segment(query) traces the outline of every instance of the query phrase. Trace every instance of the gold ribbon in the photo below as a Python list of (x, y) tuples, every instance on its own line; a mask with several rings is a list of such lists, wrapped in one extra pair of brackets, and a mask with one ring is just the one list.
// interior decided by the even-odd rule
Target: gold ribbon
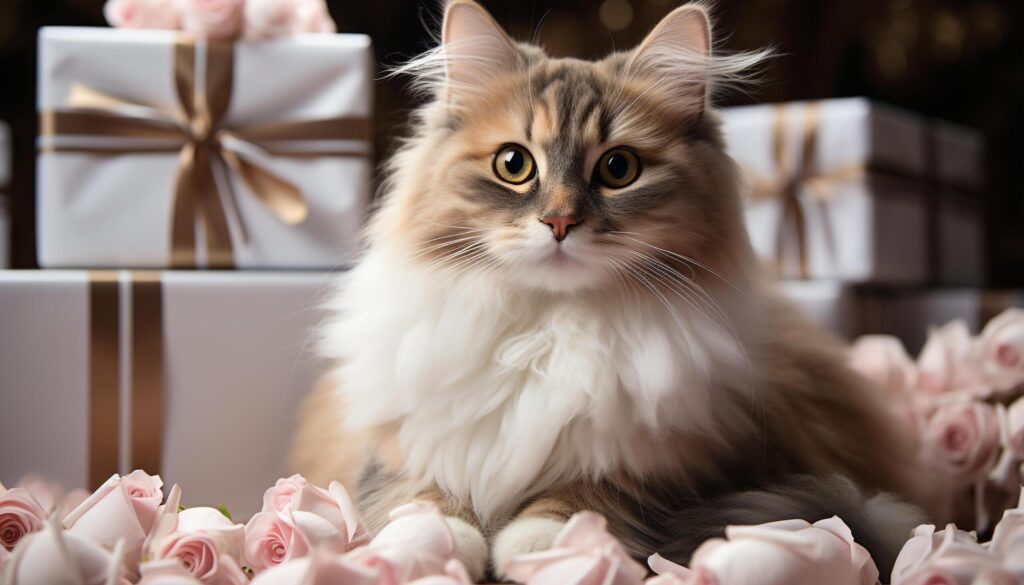
[(89, 273), (88, 305), (89, 311), (89, 400), (88, 404), (89, 428), (89, 446), (88, 473), (89, 489), (95, 489), (119, 469), (118, 454), (119, 450), (120, 412), (119, 388), (120, 384), (120, 322), (118, 277), (115, 271), (94, 271)]
[(131, 273), (131, 339), (132, 343), (131, 412), (131, 468), (157, 473), (161, 472), (162, 458), (164, 375), (163, 295), (159, 271), (143, 271)]
[[(196, 266), (196, 220), (203, 222), (208, 267), (231, 267), (235, 263), (224, 198), (233, 206), (240, 239), (247, 242), (248, 236), (226, 169), (242, 180), (257, 198), (282, 221), (291, 226), (303, 222), (309, 211), (299, 187), (270, 171), (249, 153), (294, 157), (323, 156), (367, 156), (366, 152), (325, 144), (309, 150), (287, 142), (369, 140), (369, 121), (364, 118), (335, 118), (279, 122), (231, 128), (225, 127), (224, 120), (233, 90), (234, 46), (228, 42), (206, 44), (205, 77), (196, 80), (196, 46), (192, 38), (182, 35), (174, 45), (174, 80), (180, 111), (169, 112), (120, 100), (83, 86), (73, 87), (66, 108), (41, 113), (41, 134), (47, 141), (44, 152), (81, 152), (109, 156), (144, 153), (179, 153), (171, 226), (171, 266), (176, 268)], [(66, 139), (86, 137), (77, 144)], [(221, 196), (220, 185), (227, 191)], [(225, 179), (218, 184), (218, 174)]]
[(810, 276), (809, 257), (807, 242), (807, 220), (799, 196), (805, 189), (809, 190), (814, 200), (820, 204), (821, 218), (829, 248), (834, 253), (834, 240), (825, 205), (833, 195), (836, 184), (865, 176), (866, 168), (864, 164), (851, 164), (828, 170), (822, 170), (817, 167), (817, 139), (821, 121), (820, 103), (816, 102), (806, 104), (801, 129), (801, 146), (795, 164), (790, 161), (791, 154), (787, 146), (786, 135), (787, 123), (787, 105), (774, 106), (773, 133), (773, 156), (777, 172), (771, 181), (753, 177), (751, 197), (758, 200), (782, 200), (782, 213), (777, 229), (775, 266), (778, 276), (784, 276), (787, 237), (792, 235), (796, 240), (798, 276), (805, 279)]
[[(115, 271), (91, 271), (89, 275), (89, 356), (90, 365), (89, 388), (89, 444), (88, 477), (90, 489), (95, 489), (113, 474), (119, 473), (120, 426), (120, 376), (122, 360), (119, 274)], [(131, 453), (130, 467), (158, 474), (161, 470), (164, 383), (163, 298), (159, 271), (131, 272), (130, 308), (131, 379), (130, 384), (131, 401), (130, 420)]]

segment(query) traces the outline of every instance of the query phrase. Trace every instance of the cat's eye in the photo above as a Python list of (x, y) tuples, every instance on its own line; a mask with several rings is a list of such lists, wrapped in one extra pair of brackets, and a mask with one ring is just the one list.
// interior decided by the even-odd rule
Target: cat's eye
[(536, 166), (532, 155), (524, 147), (514, 144), (505, 144), (496, 153), (493, 160), (493, 171), (498, 178), (511, 184), (522, 184), (534, 177)]
[(626, 187), (632, 183), (639, 177), (641, 168), (639, 157), (630, 150), (619, 147), (610, 150), (600, 157), (597, 164), (596, 173), (601, 183), (608, 187), (616, 189)]

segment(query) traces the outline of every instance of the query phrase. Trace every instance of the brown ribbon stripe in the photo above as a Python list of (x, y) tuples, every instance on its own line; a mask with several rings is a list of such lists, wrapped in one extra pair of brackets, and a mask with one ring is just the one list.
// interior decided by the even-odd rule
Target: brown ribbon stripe
[(112, 271), (91, 271), (89, 275), (89, 364), (89, 439), (88, 480), (90, 489), (96, 489), (113, 474), (118, 472), (120, 416), (119, 392), (120, 384), (120, 321), (118, 275)]
[(159, 272), (152, 271), (131, 272), (131, 328), (132, 356), (131, 373), (131, 465), (132, 469), (144, 469), (151, 473), (159, 473), (161, 469), (163, 421), (164, 377), (163, 293)]
[[(119, 275), (114, 271), (94, 271), (89, 273), (90, 372), (89, 387), (89, 445), (88, 478), (91, 489), (95, 489), (112, 475), (119, 472), (120, 418), (121, 321)], [(164, 384), (163, 297), (159, 272), (131, 272), (130, 328), (131, 356), (130, 464), (132, 468), (159, 474), (161, 468)]]
[[(279, 122), (229, 128), (223, 124), (233, 90), (234, 47), (229, 43), (209, 43), (206, 47), (206, 75), (201, 85), (196, 82), (196, 47), (192, 38), (181, 35), (174, 46), (174, 76), (180, 112), (168, 112), (129, 103), (82, 86), (73, 89), (66, 108), (42, 113), (43, 152), (87, 152), (107, 156), (141, 152), (179, 152), (179, 158), (171, 225), (171, 267), (192, 267), (196, 265), (195, 226), (198, 219), (205, 227), (208, 267), (233, 267), (233, 251), (228, 221), (215, 173), (227, 176), (228, 169), (245, 183), (251, 192), (284, 222), (292, 226), (305, 220), (309, 211), (299, 187), (268, 170), (260, 161), (246, 156), (243, 150), (230, 148), (228, 137), (269, 155), (293, 157), (314, 156), (368, 156), (364, 153), (330, 144), (309, 150), (280, 148), (281, 143), (301, 141), (369, 141), (370, 122), (363, 118), (338, 118)], [(134, 147), (99, 141), (87, 144), (61, 144), (60, 137), (127, 138), (168, 142), (164, 145)], [(230, 179), (223, 182), (230, 205), (237, 208)], [(242, 241), (248, 239), (242, 216), (235, 214)]]

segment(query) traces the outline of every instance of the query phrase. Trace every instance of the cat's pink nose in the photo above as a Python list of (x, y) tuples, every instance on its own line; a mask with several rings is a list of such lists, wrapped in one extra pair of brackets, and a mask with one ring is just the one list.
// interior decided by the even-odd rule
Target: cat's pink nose
[(546, 216), (539, 219), (540, 221), (548, 225), (551, 229), (556, 240), (560, 242), (568, 235), (569, 228), (578, 223), (577, 219), (572, 216)]

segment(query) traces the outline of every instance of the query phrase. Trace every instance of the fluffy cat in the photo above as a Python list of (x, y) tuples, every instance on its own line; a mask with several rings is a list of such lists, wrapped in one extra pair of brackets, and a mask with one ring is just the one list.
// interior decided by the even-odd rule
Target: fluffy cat
[(745, 231), (737, 170), (725, 152), (709, 96), (716, 85), (738, 79), (765, 54), (713, 55), (707, 10), (687, 4), (668, 14), (638, 48), (594, 62), (548, 57), (538, 47), (514, 43), (479, 5), (467, 0), (447, 4), (440, 47), (406, 67), (430, 100), (413, 115), (413, 133), (391, 160), (379, 207), (369, 225), (365, 255), (343, 280), (322, 333), (324, 350), (338, 365), (308, 400), (292, 454), (295, 469), (318, 483), (338, 478), (357, 494), (372, 529), (385, 523), (387, 511), (413, 498), (439, 504), (457, 536), (459, 554), (475, 576), (502, 575), (502, 565), (515, 554), (546, 548), (569, 516), (588, 508), (608, 516), (611, 530), (640, 558), (656, 551), (683, 562), (698, 543), (732, 525), (799, 517), (814, 521), (839, 512), (884, 567), (920, 517), (917, 509), (881, 491), (913, 498), (907, 463), (912, 446), (880, 406), (872, 388), (845, 366), (840, 343), (803, 320), (760, 273)]

